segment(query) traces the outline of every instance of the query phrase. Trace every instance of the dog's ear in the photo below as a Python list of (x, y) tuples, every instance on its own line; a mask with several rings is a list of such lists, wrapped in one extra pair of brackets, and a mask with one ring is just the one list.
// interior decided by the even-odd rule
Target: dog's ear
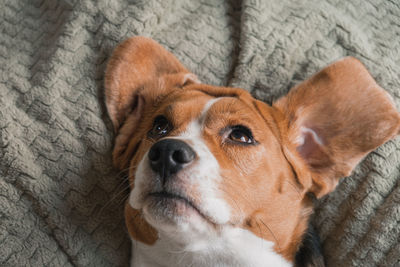
[(199, 83), (196, 76), (188, 71), (174, 56), (160, 45), (151, 39), (143, 37), (133, 37), (121, 43), (114, 51), (108, 63), (105, 75), (105, 93), (107, 109), (116, 131), (119, 129), (129, 114), (131, 114), (135, 117), (140, 118), (143, 109), (158, 97), (163, 94), (167, 94), (172, 89), (178, 87), (182, 87), (192, 83)]
[(309, 191), (320, 197), (334, 189), (338, 182), (339, 178), (350, 175), (355, 166), (370, 152), (398, 134), (400, 126), (400, 116), (389, 94), (379, 87), (363, 65), (354, 58), (348, 57), (332, 64), (291, 90), (288, 95), (278, 100), (273, 107), (279, 110), (283, 117), (281, 128), (289, 143), (297, 149), (298, 154), (304, 161), (311, 173), (312, 181)]

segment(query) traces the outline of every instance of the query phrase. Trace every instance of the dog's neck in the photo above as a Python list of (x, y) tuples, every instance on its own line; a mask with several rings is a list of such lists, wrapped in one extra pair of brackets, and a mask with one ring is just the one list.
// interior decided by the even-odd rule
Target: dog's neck
[(239, 228), (234, 228), (227, 225), (218, 236), (203, 238), (203, 240), (193, 240), (190, 247), (179, 245), (177, 240), (172, 240), (167, 236), (161, 236), (154, 245), (149, 246), (137, 241), (133, 240), (131, 266), (141, 266), (145, 267), (164, 266), (241, 266), (293, 266), (286, 260), (281, 255), (276, 253), (273, 248), (274, 244), (258, 237), (249, 231)]

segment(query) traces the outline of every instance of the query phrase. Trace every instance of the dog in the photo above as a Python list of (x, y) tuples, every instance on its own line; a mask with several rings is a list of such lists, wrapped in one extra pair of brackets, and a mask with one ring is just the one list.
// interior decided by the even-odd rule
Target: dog
[[(307, 237), (308, 222), (312, 209), (312, 197), (320, 198), (334, 190), (340, 178), (349, 176), (358, 163), (370, 152), (399, 134), (400, 116), (390, 95), (380, 88), (360, 61), (351, 56), (335, 62), (295, 87), (286, 95), (270, 105), (255, 99), (244, 89), (208, 85), (200, 82), (196, 75), (191, 73), (169, 52), (153, 40), (143, 37), (133, 37), (121, 43), (114, 51), (108, 63), (105, 75), (105, 103), (116, 134), (112, 163), (121, 170), (128, 170), (130, 193), (125, 208), (126, 225), (133, 244), (131, 266), (291, 266), (304, 263), (304, 255), (298, 255), (302, 247), (314, 239), (315, 235), (311, 231), (311, 239)], [(304, 251), (314, 254), (312, 244)]]

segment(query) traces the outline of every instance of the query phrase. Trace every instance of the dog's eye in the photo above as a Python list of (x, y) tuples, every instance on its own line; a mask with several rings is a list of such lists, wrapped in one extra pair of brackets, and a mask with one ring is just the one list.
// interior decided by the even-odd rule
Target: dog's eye
[(155, 118), (152, 129), (151, 130), (149, 133), (150, 136), (155, 137), (160, 137), (165, 135), (169, 132), (171, 127), (169, 122), (165, 117), (160, 115)]
[(254, 139), (250, 130), (246, 127), (239, 125), (235, 126), (233, 126), (230, 133), (228, 137), (229, 139), (235, 142), (246, 144), (252, 144), (254, 143)]

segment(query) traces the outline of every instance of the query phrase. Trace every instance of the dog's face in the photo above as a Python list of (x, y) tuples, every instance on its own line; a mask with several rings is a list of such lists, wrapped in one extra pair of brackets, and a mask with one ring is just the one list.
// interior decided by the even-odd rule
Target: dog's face
[(291, 262), (301, 241), (311, 209), (308, 193), (320, 197), (333, 190), (339, 178), (350, 174), (352, 170), (365, 155), (397, 134), (400, 126), (400, 117), (389, 97), (374, 81), (360, 63), (354, 59), (348, 58), (332, 65), (292, 90), (288, 95), (270, 106), (254, 99), (244, 90), (202, 84), (179, 63), (177, 59), (153, 41), (139, 36), (126, 41), (117, 48), (110, 60), (106, 75), (106, 104), (117, 133), (114, 154), (114, 164), (121, 169), (128, 169), (131, 191), (126, 206), (126, 221), (131, 237), (150, 246), (163, 237), (195, 250), (207, 245), (207, 240), (218, 235), (226, 229), (240, 229), (274, 244), (274, 250)]
[(282, 218), (295, 211), (294, 207), (298, 208), (302, 200), (295, 184), (294, 173), (286, 160), (278, 140), (255, 106), (254, 100), (247, 95), (243, 97), (231, 95), (217, 97), (211, 96), (198, 90), (200, 85), (192, 85), (190, 89), (177, 91), (168, 95), (145, 117), (130, 141), (138, 149), (129, 166), (134, 166), (130, 175), (134, 186), (130, 195), (129, 206), (137, 210), (141, 210), (146, 221), (158, 230), (175, 232), (180, 230), (189, 231), (192, 235), (184, 235), (193, 241), (193, 234), (203, 235), (225, 225), (236, 226), (250, 229), (260, 236), (260, 228), (264, 230), (263, 237), (274, 241), (273, 234), (280, 237), (286, 235), (284, 225), (277, 221), (273, 233), (266, 231), (264, 224), (272, 224), (275, 218)]

